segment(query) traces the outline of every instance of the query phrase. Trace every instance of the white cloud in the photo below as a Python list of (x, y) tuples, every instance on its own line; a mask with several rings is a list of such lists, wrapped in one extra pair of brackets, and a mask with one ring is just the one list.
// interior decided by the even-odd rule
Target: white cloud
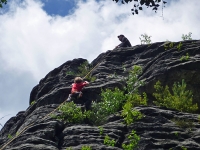
[(199, 15), (194, 8), (197, 7), (200, 2), (198, 0), (194, 0), (193, 3), (188, 1), (181, 1), (182, 5), (178, 5), (177, 2), (172, 2), (172, 6), (170, 5), (164, 8), (164, 20), (158, 16), (162, 13), (147, 15), (141, 11), (139, 15), (132, 16), (130, 10), (133, 5), (122, 5), (120, 6), (111, 1), (101, 1), (97, 3), (93, 0), (89, 0), (86, 2), (79, 1), (73, 13), (68, 16), (63, 17), (57, 16), (49, 16), (42, 8), (42, 4), (38, 1), (28, 0), (23, 3), (23, 7), (18, 7), (15, 2), (12, 11), (0, 16), (0, 20), (4, 20), (0, 24), (0, 35), (1, 33), (0, 46), (3, 60), (6, 68), (12, 68), (18, 70), (31, 72), (37, 80), (41, 79), (46, 73), (66, 61), (78, 57), (82, 57), (87, 58), (91, 61), (100, 53), (112, 48), (119, 43), (116, 37), (119, 34), (123, 33), (128, 37), (133, 45), (140, 44), (139, 37), (142, 33), (146, 33), (152, 36), (152, 41), (162, 41), (167, 39), (172, 40), (181, 40), (181, 34), (191, 32), (199, 32), (198, 27), (199, 21)]
[(89, 0), (85, 2), (79, 1), (78, 2), (77, 6), (70, 15), (64, 17), (58, 16), (50, 16), (42, 9), (43, 7), (42, 1), (27, 0), (22, 4), (17, 1), (11, 5), (11, 9), (7, 12), (0, 15), (0, 36), (0, 60), (1, 72), (7, 71), (16, 73), (17, 74), (27, 72), (33, 75), (34, 82), (38, 81), (46, 75), (51, 70), (69, 60), (80, 57), (89, 59), (90, 62), (102, 52), (113, 49), (119, 42), (116, 35), (123, 34), (129, 38), (133, 46), (141, 43), (140, 42), (139, 38), (141, 34), (146, 33), (152, 36), (152, 42), (163, 41), (167, 39), (173, 41), (181, 41), (181, 34), (185, 34), (192, 32), (192, 38), (199, 39), (200, 32), (199, 28), (200, 20), (200, 15), (198, 12), (198, 8), (200, 5), (200, 0), (185, 0), (173, 1), (164, 8), (164, 19), (160, 17), (162, 13), (160, 8), (157, 14), (149, 10), (142, 12), (141, 10), (138, 15), (132, 15), (130, 10), (133, 5), (119, 5), (112, 1), (105, 0), (97, 3), (93, 0)]

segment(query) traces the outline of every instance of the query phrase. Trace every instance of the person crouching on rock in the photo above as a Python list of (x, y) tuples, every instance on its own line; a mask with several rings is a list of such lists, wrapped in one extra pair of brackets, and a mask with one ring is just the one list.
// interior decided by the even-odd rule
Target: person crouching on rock
[(121, 34), (121, 35), (118, 36), (118, 39), (122, 42), (117, 46), (114, 48), (123, 47), (132, 47), (131, 43), (130, 42), (125, 36)]
[(79, 104), (83, 105), (85, 104), (86, 111), (87, 110), (89, 110), (91, 103), (91, 102), (83, 97), (82, 88), (90, 84), (88, 83), (90, 82), (84, 81), (83, 80), (81, 77), (77, 77), (74, 79), (74, 83), (72, 85), (71, 94), (69, 94), (69, 96), (67, 100), (67, 102), (73, 101), (75, 104)]

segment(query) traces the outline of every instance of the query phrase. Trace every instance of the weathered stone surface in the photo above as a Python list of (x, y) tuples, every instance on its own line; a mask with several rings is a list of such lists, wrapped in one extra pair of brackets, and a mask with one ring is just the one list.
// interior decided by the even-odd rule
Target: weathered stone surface
[[(68, 96), (71, 89), (70, 85), (73, 83), (74, 75), (67, 75), (66, 72), (72, 71), (76, 73), (79, 65), (83, 63), (86, 59), (79, 58), (66, 62), (46, 75), (33, 89), (30, 95), (30, 104), (35, 100), (35, 104), (29, 106), (26, 111), (19, 112), (16, 116), (11, 118), (4, 126), (0, 132), (0, 148), (7, 144), (11, 135), (15, 139), (3, 149), (16, 150), (64, 150), (71, 147), (74, 150), (81, 150), (82, 146), (89, 146), (93, 149), (98, 150), (118, 150), (122, 149), (122, 144), (128, 142), (128, 136), (134, 129), (141, 139), (138, 146), (137, 150), (169, 150), (170, 148), (178, 150), (184, 147), (190, 150), (195, 150), (200, 149), (200, 126), (197, 114), (182, 113), (174, 110), (152, 106), (145, 107), (141, 106), (136, 108), (146, 116), (140, 120), (129, 126), (124, 125), (122, 117), (118, 113), (114, 115), (109, 116), (106, 123), (102, 124), (104, 134), (100, 134), (99, 128), (90, 124), (65, 124), (64, 122), (53, 119), (50, 113), (55, 110)], [(149, 104), (154, 100), (153, 93), (155, 91), (153, 86), (159, 79), (163, 85), (169, 85), (170, 88), (175, 81), (185, 80), (189, 89), (193, 91), (194, 100), (200, 107), (200, 80), (199, 76), (200, 70), (200, 41), (192, 41), (182, 41), (183, 45), (179, 51), (177, 49), (178, 42), (174, 43), (174, 47), (165, 50), (163, 42), (154, 43), (150, 45), (139, 45), (129, 48), (120, 48), (112, 51), (108, 51), (99, 55), (90, 65), (97, 66), (92, 70), (91, 75), (96, 77), (95, 81), (90, 83), (90, 86), (86, 87), (83, 92), (91, 100), (100, 101), (100, 97), (101, 89), (118, 87), (122, 88), (125, 84), (124, 78), (128, 76), (129, 71), (133, 65), (139, 65), (143, 67), (143, 72), (138, 79), (144, 80), (145, 84), (139, 91), (147, 93)], [(117, 142), (114, 147), (108, 146), (104, 144), (104, 139), (106, 134)], [(185, 122), (189, 122), (189, 127), (180, 127), (175, 123), (174, 119), (185, 119)], [(188, 61), (181, 61), (180, 58), (188, 53), (190, 57)], [(56, 109), (55, 113), (59, 113)], [(15, 138), (19, 133), (19, 136)]]

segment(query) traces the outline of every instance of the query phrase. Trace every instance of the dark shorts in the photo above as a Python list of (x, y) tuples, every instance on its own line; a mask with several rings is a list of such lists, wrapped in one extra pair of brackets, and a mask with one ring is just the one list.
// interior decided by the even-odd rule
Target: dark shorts
[(67, 101), (72, 101), (76, 104), (85, 105), (87, 111), (88, 110), (89, 110), (91, 106), (91, 102), (92, 101), (88, 100), (89, 99), (85, 97), (82, 92), (78, 92), (70, 94)]

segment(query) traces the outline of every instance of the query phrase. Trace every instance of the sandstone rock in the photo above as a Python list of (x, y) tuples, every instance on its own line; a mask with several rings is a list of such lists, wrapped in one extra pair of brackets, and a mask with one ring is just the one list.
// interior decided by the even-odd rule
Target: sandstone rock
[[(137, 150), (158, 150), (181, 149), (182, 146), (190, 150), (196, 150), (200, 149), (200, 138), (198, 114), (183, 113), (170, 109), (156, 107), (151, 104), (154, 99), (153, 94), (155, 92), (154, 85), (159, 79), (163, 85), (172, 86), (174, 82), (179, 82), (184, 79), (189, 89), (193, 91), (194, 100), (200, 108), (200, 80), (199, 76), (200, 70), (200, 41), (193, 40), (191, 41), (181, 41), (182, 46), (179, 51), (176, 46), (181, 42), (175, 42), (174, 46), (165, 50), (165, 42), (160, 42), (149, 45), (139, 45), (129, 48), (121, 48), (106, 52), (101, 54), (91, 62), (91, 66), (95, 67), (90, 74), (97, 79), (84, 89), (84, 95), (89, 99), (97, 102), (101, 100), (100, 94), (102, 89), (119, 87), (122, 88), (126, 85), (125, 80), (133, 65), (142, 65), (143, 71), (139, 78), (144, 81), (145, 85), (140, 88), (140, 92), (146, 92), (148, 96), (149, 106), (142, 106), (135, 108), (145, 115), (142, 119), (128, 126), (125, 125), (123, 119), (120, 115), (116, 114), (109, 116), (104, 124), (100, 125), (103, 129), (103, 134), (101, 134), (98, 126), (92, 125), (86, 122), (83, 124), (67, 124), (61, 121), (52, 118), (50, 113), (56, 109), (62, 102), (66, 100), (71, 89), (71, 85), (75, 76), (78, 71), (78, 66), (88, 60), (80, 58), (65, 62), (64, 64), (50, 72), (41, 80), (39, 84), (34, 87), (30, 95), (30, 106), (24, 111), (19, 112), (16, 116), (9, 119), (0, 132), (0, 148), (9, 142), (9, 134), (14, 140), (2, 149), (15, 150), (65, 150), (71, 148), (74, 150), (80, 150), (84, 146), (89, 146), (93, 149), (98, 150), (118, 150), (122, 149), (122, 143), (129, 143), (128, 136), (134, 129), (141, 139), (138, 146)], [(107, 135), (117, 142), (114, 147), (110, 146), (104, 144), (104, 138)], [(190, 55), (189, 60), (181, 62), (180, 58), (188, 53)], [(178, 126), (177, 122), (185, 121), (186, 126)], [(75, 75), (66, 73), (72, 71)], [(53, 113), (60, 114), (57, 110)]]

